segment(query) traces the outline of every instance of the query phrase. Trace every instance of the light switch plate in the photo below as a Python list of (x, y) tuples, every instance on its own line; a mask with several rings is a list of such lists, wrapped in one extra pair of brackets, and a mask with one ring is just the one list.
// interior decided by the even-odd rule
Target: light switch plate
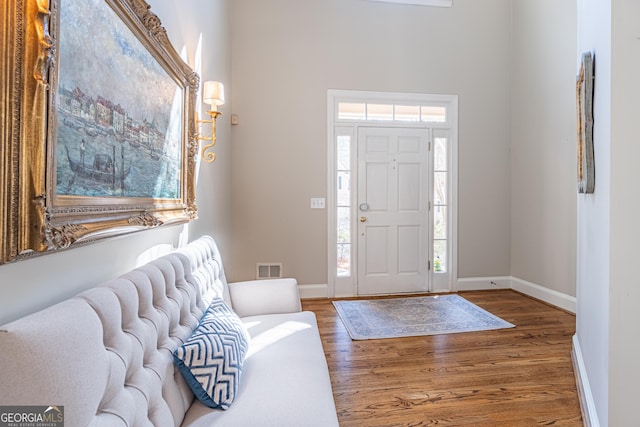
[(311, 198), (311, 200), (310, 205), (311, 209), (324, 209), (325, 207), (325, 198)]

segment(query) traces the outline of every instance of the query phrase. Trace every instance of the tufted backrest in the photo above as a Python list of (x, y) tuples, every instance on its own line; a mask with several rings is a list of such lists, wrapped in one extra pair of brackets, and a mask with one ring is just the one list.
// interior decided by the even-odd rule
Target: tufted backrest
[(0, 327), (0, 405), (63, 405), (67, 425), (118, 426), (178, 426), (193, 401), (193, 395), (173, 362), (172, 352), (189, 337), (215, 293), (225, 291), (226, 282), (214, 241), (206, 239), (194, 242), (183, 249), (153, 261), (122, 276), (44, 310)]
[(230, 307), (232, 304), (220, 252), (213, 238), (209, 236), (203, 236), (178, 251), (178, 253), (187, 257), (191, 266), (190, 270), (186, 275), (188, 281), (195, 283), (205, 297), (210, 299), (204, 302), (209, 305), (214, 295), (223, 298)]

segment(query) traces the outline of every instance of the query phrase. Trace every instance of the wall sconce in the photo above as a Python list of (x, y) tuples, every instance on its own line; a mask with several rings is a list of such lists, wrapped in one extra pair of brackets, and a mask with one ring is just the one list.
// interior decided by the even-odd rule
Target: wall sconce
[(217, 107), (224, 104), (224, 86), (221, 82), (213, 81), (206, 81), (203, 86), (203, 102), (212, 106), (206, 113), (210, 116), (210, 120), (197, 120), (199, 125), (210, 123), (211, 125), (211, 137), (203, 137), (199, 132), (198, 139), (202, 140), (212, 141), (202, 147), (202, 158), (208, 162), (213, 162), (217, 155), (212, 151), (208, 151), (216, 144), (216, 119), (222, 112), (217, 111)]

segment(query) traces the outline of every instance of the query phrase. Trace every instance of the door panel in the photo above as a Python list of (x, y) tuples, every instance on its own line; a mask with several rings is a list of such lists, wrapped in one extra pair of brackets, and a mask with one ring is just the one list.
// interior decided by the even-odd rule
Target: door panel
[(365, 198), (369, 211), (374, 211), (385, 212), (389, 210), (389, 191), (388, 184), (390, 180), (390, 176), (389, 165), (386, 163), (380, 163), (370, 162), (366, 164)]
[(420, 263), (425, 261), (419, 259), (420, 251), (420, 244), (419, 240), (420, 232), (420, 227), (416, 226), (400, 226), (398, 229), (398, 239), (399, 241), (397, 259), (398, 259), (398, 274), (411, 275), (420, 275)]
[(428, 132), (423, 129), (385, 128), (360, 128), (358, 138), (358, 295), (428, 291), (428, 273), (427, 269), (428, 251), (428, 188), (429, 183), (428, 158)]
[(366, 275), (371, 277), (376, 276), (388, 276), (392, 271), (390, 264), (391, 259), (389, 251), (389, 227), (379, 226), (374, 226), (368, 228), (368, 237), (365, 248), (365, 271)]
[(413, 211), (415, 212), (420, 210), (421, 194), (422, 189), (420, 184), (421, 176), (421, 168), (419, 164), (406, 163), (406, 164), (398, 164), (398, 186), (397, 190), (398, 196), (398, 210), (402, 212)]

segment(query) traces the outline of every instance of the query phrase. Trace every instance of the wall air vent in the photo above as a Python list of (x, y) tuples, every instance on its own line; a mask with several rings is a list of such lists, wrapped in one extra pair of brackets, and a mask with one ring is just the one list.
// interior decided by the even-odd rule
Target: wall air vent
[(260, 279), (281, 278), (282, 276), (282, 263), (256, 263), (256, 279)]

